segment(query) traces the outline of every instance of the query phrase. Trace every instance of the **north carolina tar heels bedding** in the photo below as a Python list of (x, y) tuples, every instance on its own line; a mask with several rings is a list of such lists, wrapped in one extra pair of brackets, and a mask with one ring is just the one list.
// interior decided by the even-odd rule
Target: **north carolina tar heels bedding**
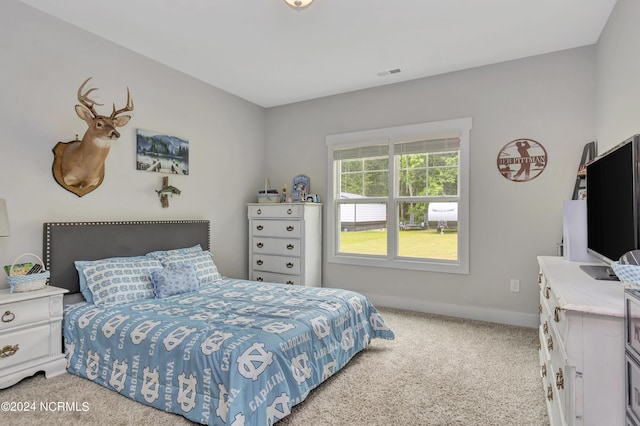
[(358, 352), (366, 348), (372, 338), (394, 339), (393, 333), (367, 298), (355, 292), (325, 288), (316, 288), (222, 278), (201, 286), (199, 290), (172, 295), (101, 306), (91, 303), (81, 303), (65, 307), (64, 336), (69, 372), (86, 378), (140, 402), (170, 412), (176, 413), (196, 422), (213, 425), (271, 425), (289, 414), (292, 406), (303, 401), (311, 390), (344, 366)]

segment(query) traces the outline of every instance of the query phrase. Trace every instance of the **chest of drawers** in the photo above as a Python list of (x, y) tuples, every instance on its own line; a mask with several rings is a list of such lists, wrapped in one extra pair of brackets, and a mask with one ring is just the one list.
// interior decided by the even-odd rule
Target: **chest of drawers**
[(44, 289), (32, 292), (18, 293), (10, 293), (8, 289), (0, 289), (0, 389), (6, 388), (39, 371), (44, 371), (47, 378), (64, 373), (66, 369), (66, 362), (62, 349), (62, 340), (61, 325), (63, 314), (63, 295), (68, 290), (48, 286)]
[(284, 203), (280, 204), (248, 204), (249, 233), (249, 280), (312, 286), (321, 286), (322, 203)]
[(579, 268), (580, 263), (567, 261), (560, 257), (537, 257), (540, 268), (539, 281), (540, 290), (539, 311), (540, 315), (539, 342), (540, 369), (547, 407), (551, 426), (588, 426), (617, 425), (624, 423), (624, 383), (623, 326), (624, 320), (623, 285), (616, 281), (599, 281), (592, 278)]

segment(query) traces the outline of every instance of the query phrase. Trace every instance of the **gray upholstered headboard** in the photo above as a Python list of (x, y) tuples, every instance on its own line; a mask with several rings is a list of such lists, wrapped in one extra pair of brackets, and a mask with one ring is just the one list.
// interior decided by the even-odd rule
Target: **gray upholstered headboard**
[(205, 220), (177, 220), (175, 221), (132, 221), (110, 222), (51, 222), (43, 224), (43, 252), (45, 267), (50, 273), (49, 284), (58, 287), (68, 289), (70, 294), (78, 294), (74, 299), (83, 300), (79, 288), (78, 274), (74, 264), (74, 260), (94, 260), (112, 257), (143, 255), (152, 251), (189, 247), (199, 243), (205, 251), (210, 249), (210, 222)]

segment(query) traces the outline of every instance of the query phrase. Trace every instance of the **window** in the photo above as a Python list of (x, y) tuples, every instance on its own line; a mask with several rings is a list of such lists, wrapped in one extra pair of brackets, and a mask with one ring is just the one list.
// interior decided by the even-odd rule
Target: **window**
[(458, 273), (469, 273), (468, 181), (470, 118), (443, 121), (327, 136), (329, 158), (327, 210), (328, 232), (327, 258), (329, 262)]

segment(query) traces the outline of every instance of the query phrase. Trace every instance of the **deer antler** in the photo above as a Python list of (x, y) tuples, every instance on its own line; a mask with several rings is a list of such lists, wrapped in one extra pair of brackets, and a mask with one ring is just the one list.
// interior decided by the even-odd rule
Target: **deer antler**
[(86, 84), (92, 77), (90, 77), (84, 81), (78, 90), (77, 95), (78, 101), (84, 106), (88, 108), (95, 118), (100, 115), (94, 110), (94, 105), (102, 106), (104, 104), (100, 104), (89, 98), (90, 93), (98, 89), (96, 88), (91, 88), (87, 90), (84, 94), (81, 93), (83, 89)]
[(110, 117), (113, 120), (119, 114), (125, 112), (132, 111), (134, 110), (134, 106), (133, 101), (130, 96), (130, 92), (128, 86), (127, 88), (127, 102), (125, 107), (121, 109), (117, 110), (116, 111), (115, 103), (113, 103), (113, 111)]

